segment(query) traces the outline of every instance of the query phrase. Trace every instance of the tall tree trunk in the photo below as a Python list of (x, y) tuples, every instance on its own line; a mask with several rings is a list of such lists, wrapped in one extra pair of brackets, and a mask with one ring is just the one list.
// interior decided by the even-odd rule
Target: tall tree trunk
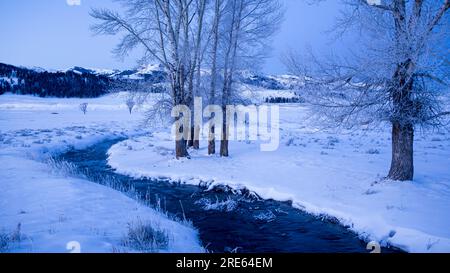
[(229, 155), (228, 142), (227, 129), (227, 125), (225, 124), (223, 124), (222, 133), (222, 137), (220, 149), (220, 156), (224, 157), (228, 157)]
[[(200, 142), (198, 137), (195, 137), (193, 143), (193, 148), (197, 150), (200, 149)], [(197, 125), (194, 129), (194, 133), (193, 131), (194, 136), (199, 136), (200, 132), (200, 129)]]
[[(181, 105), (185, 104), (185, 96), (183, 88), (184, 88), (183, 75), (183, 66), (178, 70), (172, 71), (172, 81), (173, 105)], [(184, 136), (177, 136), (177, 140), (175, 140), (175, 153), (177, 159), (184, 157), (188, 157), (189, 155), (187, 149), (187, 141)], [(189, 129), (187, 128), (181, 127), (179, 131), (175, 133), (183, 135), (184, 131)], [(180, 120), (180, 117), (176, 118)], [(180, 131), (183, 130), (183, 132)]]
[[(187, 146), (189, 147), (193, 147), (194, 145), (194, 136), (195, 130), (194, 126), (191, 126), (190, 131), (191, 129), (191, 132), (189, 140), (187, 142)], [(193, 125), (193, 120), (191, 121), (192, 123)]]
[[(213, 32), (212, 60), (210, 91), (209, 102), (211, 106), (215, 103), (216, 89), (217, 67), (217, 53), (219, 37), (219, 24), (221, 15), (220, 12), (221, 0), (215, 0), (215, 6)], [(210, 126), (209, 130), (208, 145), (208, 154), (210, 155), (215, 154), (215, 126)]]
[(208, 155), (210, 155), (215, 154), (215, 126), (211, 126), (208, 140)]
[(228, 146), (229, 142), (228, 137), (228, 126), (226, 109), (227, 108), (223, 107), (223, 117), (222, 132), (222, 136), (220, 150), (220, 156), (224, 157), (228, 157), (229, 155), (229, 151)]
[(195, 130), (194, 125), (194, 96), (195, 98), (194, 90), (193, 77), (194, 73), (190, 71), (188, 75), (188, 91), (186, 97), (186, 105), (190, 108), (191, 112), (191, 125), (189, 138), (185, 141), (187, 141), (187, 147), (193, 147), (194, 145), (194, 134)]
[(224, 115), (224, 120), (222, 132), (221, 151), (221, 156), (225, 157), (229, 156), (229, 122), (235, 122), (234, 121), (234, 117), (231, 117), (228, 123), (227, 118), (227, 113), (226, 108), (230, 101), (231, 94), (232, 90), (233, 81), (233, 77), (235, 70), (237, 54), (237, 49), (240, 38), (242, 15), (244, 5), (243, 1), (239, 2), (235, 1), (234, 3), (232, 19), (232, 23), (229, 40), (230, 44), (227, 50), (226, 57), (225, 67), (224, 72), (224, 83), (222, 103)]
[(396, 83), (391, 90), (391, 93), (394, 110), (394, 118), (392, 121), (392, 154), (391, 167), (387, 178), (394, 180), (403, 181), (412, 180), (414, 174), (413, 157), (414, 125), (412, 121), (417, 111), (414, 107), (414, 103), (412, 99), (412, 93), (414, 80), (410, 73), (414, 68), (414, 64), (409, 57), (407, 60), (402, 63), (398, 64), (396, 72), (392, 81)]
[(191, 125), (189, 138), (187, 140), (187, 147), (193, 147), (194, 145), (194, 98), (195, 96), (194, 91), (193, 76), (194, 74), (192, 70), (193, 70), (191, 65), (189, 65), (190, 70), (188, 74), (188, 80), (187, 78), (188, 83), (187, 92), (185, 101), (186, 105), (190, 108), (191, 112)]
[(405, 181), (413, 179), (414, 172), (413, 157), (414, 126), (410, 124), (403, 125), (398, 122), (393, 122), (392, 127), (392, 156), (391, 167), (389, 172), (388, 177), (393, 180)]
[(182, 139), (181, 140), (177, 140), (175, 141), (176, 157), (177, 159), (190, 156), (188, 155), (186, 144), (187, 144), (186, 140)]
[[(203, 26), (204, 16), (206, 8), (206, 0), (202, 0), (197, 7), (198, 19), (197, 40), (195, 46), (195, 51), (194, 58), (195, 66), (193, 67), (197, 73), (196, 84), (195, 88), (196, 92), (200, 92), (201, 71), (202, 61), (202, 55), (200, 52), (202, 47), (202, 43), (201, 39), (203, 31)], [(193, 148), (198, 150), (200, 147), (200, 125), (196, 125), (194, 121), (193, 124), (192, 136), (193, 140)]]
[(200, 143), (199, 139), (200, 129), (198, 126), (195, 126), (195, 123), (193, 119), (192, 121), (192, 125), (193, 123), (194, 125), (191, 126), (191, 132), (190, 137), (187, 143), (188, 147), (192, 147), (194, 149), (198, 150), (200, 147)]

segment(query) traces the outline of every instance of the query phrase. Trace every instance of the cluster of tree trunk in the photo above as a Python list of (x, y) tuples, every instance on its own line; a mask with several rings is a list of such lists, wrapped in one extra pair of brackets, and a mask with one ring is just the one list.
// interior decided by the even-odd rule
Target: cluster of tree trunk
[[(127, 17), (120, 16), (117, 12), (103, 9), (91, 11), (91, 15), (101, 22), (92, 27), (96, 33), (113, 35), (122, 33), (123, 37), (116, 49), (117, 55), (124, 55), (137, 46), (144, 47), (147, 57), (160, 62), (164, 67), (170, 80), (171, 97), (173, 106), (186, 105), (194, 112), (194, 97), (206, 93), (210, 105), (218, 104), (225, 108), (227, 104), (232, 103), (235, 91), (233, 87), (233, 76), (239, 66), (244, 69), (248, 64), (243, 59), (251, 59), (252, 55), (264, 48), (263, 45), (270, 34), (274, 32), (281, 19), (281, 6), (277, 0), (131, 0), (122, 2), (127, 12)], [(188, 157), (188, 147), (199, 149), (199, 130), (193, 124), (191, 128), (182, 128), (176, 133), (182, 136), (175, 141), (176, 158)], [(221, 138), (220, 156), (228, 156), (228, 131), (224, 120)], [(210, 70), (210, 83), (208, 92), (201, 92), (202, 69)], [(214, 133), (218, 130), (211, 125), (208, 144), (208, 154), (216, 153)], [(190, 132), (190, 137), (186, 137), (185, 130)], [(175, 117), (175, 122), (182, 118)], [(191, 114), (192, 120), (195, 114)]]

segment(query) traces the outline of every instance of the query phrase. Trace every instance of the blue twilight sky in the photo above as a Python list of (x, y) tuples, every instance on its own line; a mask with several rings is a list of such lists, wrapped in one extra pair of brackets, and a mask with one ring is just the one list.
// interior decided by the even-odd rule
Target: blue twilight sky
[[(110, 0), (0, 0), (0, 25), (1, 29), (0, 56), (0, 62), (31, 67), (35, 66), (50, 69), (62, 69), (76, 66), (125, 69), (135, 67), (140, 52), (136, 52), (124, 60), (118, 60), (111, 52), (118, 39), (110, 36), (94, 36), (88, 27), (95, 22), (89, 15), (91, 7), (117, 7), (117, 4)], [(302, 50), (309, 45), (318, 51), (329, 49), (328, 39), (324, 32), (330, 28), (341, 7), (337, 0), (330, 0), (318, 5), (308, 5), (305, 0), (282, 0), (286, 7), (286, 16), (283, 24), (274, 39), (272, 57), (268, 59), (263, 69), (265, 73), (285, 73), (285, 69), (279, 57), (288, 50)], [(81, 1), (81, 5), (68, 5), (77, 1)]]

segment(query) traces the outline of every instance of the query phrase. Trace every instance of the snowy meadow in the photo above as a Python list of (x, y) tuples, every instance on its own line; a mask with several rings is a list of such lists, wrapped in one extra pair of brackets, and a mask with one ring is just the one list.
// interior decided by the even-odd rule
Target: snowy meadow
[[(122, 246), (121, 242), (127, 233), (128, 226), (137, 221), (148, 221), (168, 232), (170, 240), (169, 246), (159, 251), (203, 251), (194, 227), (170, 220), (163, 214), (142, 205), (121, 193), (82, 179), (72, 177), (63, 170), (55, 170), (45, 163), (49, 156), (73, 149), (82, 149), (105, 139), (122, 137), (127, 139), (112, 146), (108, 152), (108, 163), (116, 172), (135, 177), (165, 178), (173, 182), (207, 186), (211, 189), (219, 185), (227, 185), (238, 192), (245, 188), (265, 199), (290, 200), (295, 208), (320, 217), (333, 218), (356, 233), (366, 242), (374, 240), (385, 246), (390, 245), (410, 252), (448, 252), (450, 245), (448, 213), (450, 207), (449, 138), (447, 134), (439, 132), (418, 135), (416, 142), (416, 178), (411, 182), (394, 182), (384, 180), (390, 156), (390, 135), (386, 128), (352, 130), (340, 133), (319, 131), (308, 117), (308, 107), (298, 104), (280, 104), (280, 145), (276, 151), (262, 152), (258, 141), (231, 141), (230, 146), (231, 156), (225, 159), (217, 155), (208, 155), (206, 142), (201, 141), (199, 150), (190, 150), (190, 159), (176, 160), (170, 128), (154, 130), (142, 126), (146, 105), (136, 109), (130, 116), (125, 103), (128, 94), (120, 93), (93, 99), (49, 99), (6, 94), (0, 97), (2, 208), (0, 218), (2, 232), (8, 235), (20, 231), (20, 240), (13, 240), (8, 245), (8, 251), (33, 252), (66, 252), (66, 244), (72, 241), (79, 241), (84, 252), (134, 251)], [(84, 115), (78, 106), (83, 102), (88, 103), (88, 112)]]

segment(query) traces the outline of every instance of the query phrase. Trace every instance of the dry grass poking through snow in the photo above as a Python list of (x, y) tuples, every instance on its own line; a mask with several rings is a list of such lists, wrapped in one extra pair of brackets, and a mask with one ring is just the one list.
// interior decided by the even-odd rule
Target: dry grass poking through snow
[(128, 232), (124, 239), (123, 237), (122, 245), (127, 248), (128, 248), (142, 252), (154, 253), (168, 248), (169, 244), (169, 232), (166, 230), (154, 225), (149, 222), (143, 222), (139, 220), (128, 224)]
[(4, 231), (0, 231), (0, 253), (6, 253), (10, 251), (11, 247), (15, 244), (20, 243), (25, 237), (21, 232), (21, 223), (19, 223), (14, 231), (9, 233)]
[(0, 253), (4, 253), (8, 252), (11, 243), (11, 239), (10, 237), (7, 233), (1, 232), (0, 235)]

